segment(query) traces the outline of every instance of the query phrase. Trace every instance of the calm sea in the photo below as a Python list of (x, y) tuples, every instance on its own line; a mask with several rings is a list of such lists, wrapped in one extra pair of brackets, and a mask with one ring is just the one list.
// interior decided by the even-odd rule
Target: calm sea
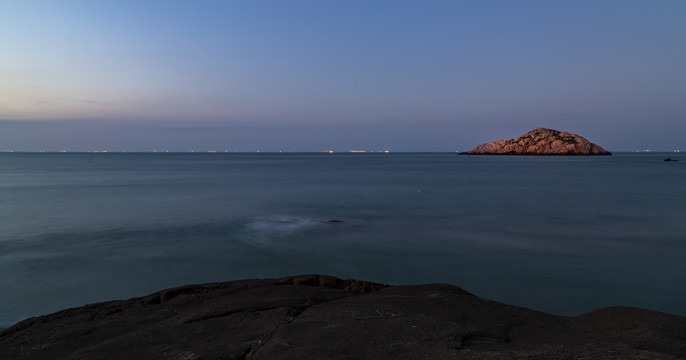
[[(487, 298), (558, 314), (575, 315), (608, 305), (629, 305), (686, 315), (686, 156), (675, 154), (619, 154), (609, 157), (527, 157), (459, 156), (453, 154), (324, 154), (259, 154), (1, 153), (0, 158), (0, 328), (31, 316), (94, 302), (132, 297), (183, 284), (316, 273), (395, 284), (450, 283)], [(663, 162), (668, 156), (681, 162)]]

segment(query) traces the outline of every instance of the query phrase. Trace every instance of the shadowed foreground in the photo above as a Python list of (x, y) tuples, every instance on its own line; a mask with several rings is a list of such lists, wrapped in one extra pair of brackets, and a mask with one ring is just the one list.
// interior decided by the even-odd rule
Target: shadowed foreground
[(556, 316), (482, 299), (451, 285), (387, 286), (368, 282), (315, 275), (305, 275), (279, 279), (249, 280), (186, 286), (161, 291), (144, 297), (89, 305), (26, 320), (0, 332), (0, 359), (7, 359), (330, 359), (508, 359), (569, 359), (592, 358), (617, 359), (671, 359), (686, 358), (686, 318), (654, 311), (622, 307), (606, 308), (576, 317)]

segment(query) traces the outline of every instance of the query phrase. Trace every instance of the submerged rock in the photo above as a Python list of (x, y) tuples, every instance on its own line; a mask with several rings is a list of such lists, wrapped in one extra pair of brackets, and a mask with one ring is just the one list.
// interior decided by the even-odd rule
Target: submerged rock
[(526, 133), (515, 139), (500, 140), (479, 145), (473, 150), (461, 153), (469, 155), (610, 155), (612, 154), (599, 146), (578, 135), (566, 132), (561, 132), (556, 130), (543, 128), (538, 128)]
[(557, 316), (479, 298), (453, 285), (437, 284), (406, 286), (390, 286), (369, 282), (318, 275), (304, 275), (279, 279), (249, 280), (199, 285), (191, 285), (160, 291), (144, 297), (88, 305), (26, 320), (0, 332), (0, 359), (339, 359), (671, 359), (686, 358), (686, 318), (654, 311), (623, 307), (606, 308), (576, 317)]

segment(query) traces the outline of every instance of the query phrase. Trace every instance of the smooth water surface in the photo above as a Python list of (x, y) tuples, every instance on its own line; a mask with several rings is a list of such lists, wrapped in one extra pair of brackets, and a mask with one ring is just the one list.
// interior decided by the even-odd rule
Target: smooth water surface
[[(686, 315), (686, 157), (675, 154), (619, 154), (609, 157), (458, 156), (454, 154), (227, 154), (4, 153), (0, 155), (0, 327), (34, 316), (88, 303), (133, 297), (184, 284), (315, 273), (395, 284), (439, 282), (455, 284), (479, 296), (557, 314), (575, 315), (608, 305), (629, 305)], [(665, 156), (682, 161), (663, 163)]]

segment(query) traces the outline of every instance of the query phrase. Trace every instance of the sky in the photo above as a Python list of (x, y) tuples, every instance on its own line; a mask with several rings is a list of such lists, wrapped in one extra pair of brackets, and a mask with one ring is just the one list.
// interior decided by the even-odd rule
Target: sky
[(465, 151), (483, 142), (516, 137), (539, 126), (577, 133), (611, 151), (686, 149), (686, 0), (466, 1), (300, 1), (196, 1), (0, 0), (0, 150), (216, 151), (320, 151), (324, 150)]

